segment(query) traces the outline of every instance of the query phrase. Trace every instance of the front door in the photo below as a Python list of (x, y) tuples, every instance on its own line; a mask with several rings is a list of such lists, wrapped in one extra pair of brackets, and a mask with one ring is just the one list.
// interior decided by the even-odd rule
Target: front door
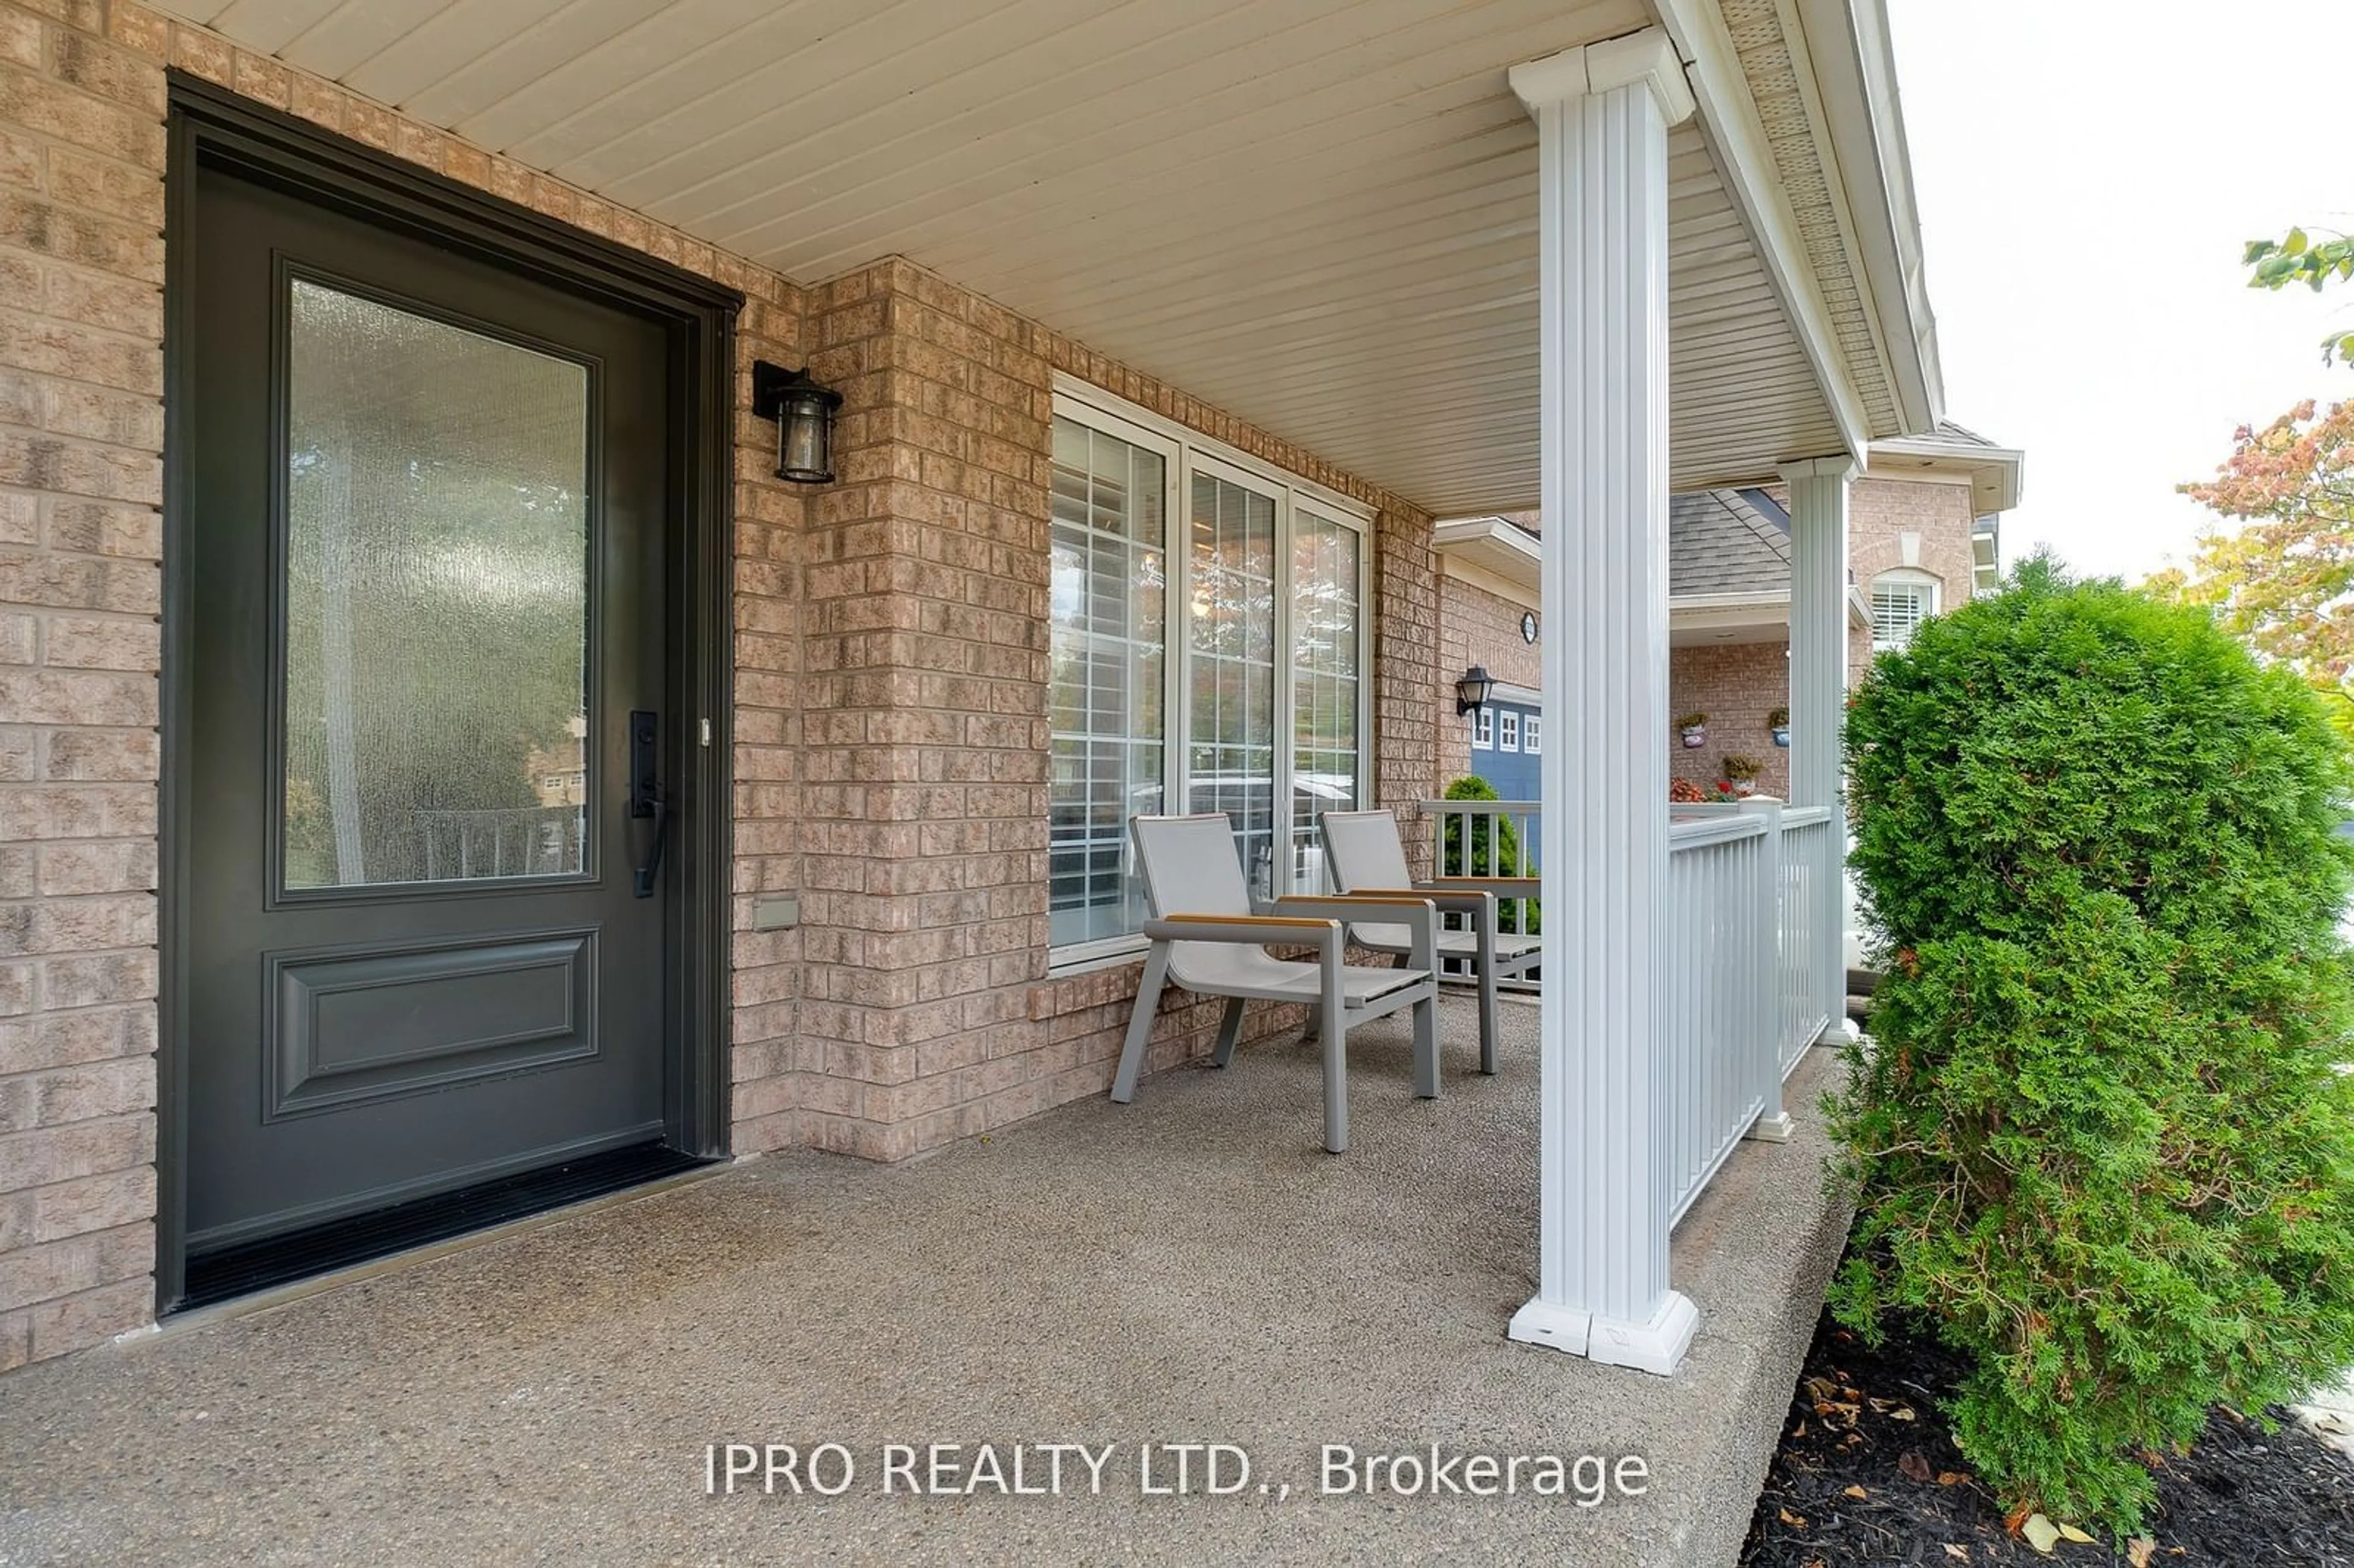
[(674, 529), (670, 361), (663, 323), (226, 171), (198, 169), (184, 284), (187, 551), (185, 872), (186, 1237), (192, 1297), (207, 1261), (321, 1234), (665, 1140), (667, 1072), (665, 920), (680, 843), (661, 793), (679, 745), (667, 690), (666, 532)]

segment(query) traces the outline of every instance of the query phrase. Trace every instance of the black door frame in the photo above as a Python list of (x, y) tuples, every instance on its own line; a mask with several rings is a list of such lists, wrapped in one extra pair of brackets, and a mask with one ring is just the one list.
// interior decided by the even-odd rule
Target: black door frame
[[(665, 932), (665, 1120), (671, 1143), (684, 1152), (718, 1157), (728, 1151), (726, 1039), (731, 828), (732, 528), (735, 291), (384, 154), (176, 70), (170, 73), (166, 238), (192, 233), (198, 167), (225, 169), (317, 203), (662, 321), (670, 340), (672, 515), (684, 520), (667, 545), (671, 565), (667, 710), (681, 715), (665, 767), (680, 805), (673, 852), (663, 876), (678, 878)], [(158, 1315), (172, 1311), (183, 1295), (186, 1246), (186, 1054), (185, 1046), (187, 851), (193, 810), (184, 740), (190, 700), (190, 471), (186, 446), (191, 311), (181, 247), (168, 244), (164, 292), (164, 460), (160, 806), (156, 1290)]]

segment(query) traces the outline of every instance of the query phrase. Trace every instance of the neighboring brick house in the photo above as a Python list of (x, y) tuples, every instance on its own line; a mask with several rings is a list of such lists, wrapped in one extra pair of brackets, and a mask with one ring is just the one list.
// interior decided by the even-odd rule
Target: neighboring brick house
[[(1885, 92), (1758, 122), (1755, 101), (1790, 101), (1799, 16), (1751, 7), (1681, 57), (1648, 6), (1439, 7), (1335, 34), (1275, 7), (1235, 7), (1205, 30), (1145, 7), (1046, 48), (896, 8), (811, 41), (710, 8), (426, 9), (398, 26), (371, 5), (0, 0), (0, 1371), (278, 1277), (252, 1253), (406, 1202), (653, 1150), (685, 1161), (801, 1147), (896, 1160), (1107, 1088), (1140, 969), (1137, 893), (1118, 845), (1128, 815), (1169, 805), (1228, 811), (1263, 890), (1302, 885), (1320, 808), (1417, 804), (1446, 782), (1458, 650), (1534, 690), (1522, 606), (1472, 570), (1441, 572), (1434, 512), (1531, 503), (1564, 428), (1539, 419), (1538, 366), (1594, 380), (1588, 469), (1620, 482), (1596, 514), (1655, 535), (1668, 473), (1814, 473), (1797, 487), (1801, 537), (1826, 538), (1840, 454), (1935, 419), (1934, 335), (1902, 273), (1859, 277), (1918, 251), (1904, 201), (1847, 199), (1831, 136), (1878, 132)], [(1559, 196), (1588, 101), (1645, 130), (1596, 145), (1632, 172), (1587, 192), (1656, 191), (1657, 227), (1605, 216), (1536, 237), (1539, 185)], [(1202, 80), (1264, 47), (1316, 91), (1258, 94), (1276, 128), (1184, 91), (1142, 121), (1121, 83)], [(839, 397), (829, 475), (792, 483), (770, 371), (794, 366)], [(1461, 207), (1469, 136), (1496, 189), (1479, 264), (1363, 212)], [(1664, 414), (1670, 278), (1703, 267), (1717, 288), (1670, 452)], [(1538, 342), (1541, 275), (1625, 336), (1575, 357)], [(1172, 991), (1153, 1035), (1156, 1068), (1206, 1052), (1222, 1010)], [(1466, 398), (1426, 428), (1394, 414), (1396, 334), (1412, 327), (1417, 385)], [(1658, 597), (1609, 557), (1581, 580), (1651, 617)], [(1742, 115), (1740, 145), (1706, 141), (1686, 78)], [(1812, 46), (1886, 78), (1885, 48), (1841, 26)], [(1345, 225), (1288, 228), (1308, 192), (1370, 204)], [(585, 1132), (501, 1142), (516, 1123), (579, 1111)], [(1644, 996), (1625, 952), (1596, 951), (1614, 996)], [(1026, 302), (1031, 314), (905, 257), (911, 250)], [(1445, 105), (1411, 69), (1445, 39)], [(1627, 1300), (1662, 1297), (1665, 1238)], [(1235, 249), (1256, 224), (1283, 241), (1280, 259)], [(1255, 1036), (1297, 1028), (1297, 1009), (1255, 1011)], [(733, 91), (737, 60), (776, 90)]]
[[(1670, 501), (1671, 715), (1707, 715), (1705, 743), (1691, 748), (1670, 736), (1670, 774), (1707, 789), (1723, 780), (1728, 754), (1760, 761), (1759, 792), (1785, 798), (1789, 790), (1789, 751), (1775, 744), (1769, 719), (1788, 703), (1789, 517), (1779, 485), (1682, 493)], [(1997, 578), (2000, 512), (2017, 503), (2021, 458), (1947, 420), (1935, 438), (1874, 447), (1871, 466), (1850, 488), (1850, 680), (1860, 676), (1877, 648), (1900, 644), (1919, 619), (1956, 607)], [(1540, 706), (1536, 649), (1522, 636), (1523, 619), (1538, 609), (1534, 513), (1441, 523), (1437, 530), (1443, 672), (1486, 668), (1507, 711)], [(1443, 698), (1439, 776), (1527, 777), (1533, 768), (1502, 752), (1504, 737), (1492, 718), (1455, 717), (1452, 700)]]
[[(1784, 797), (1788, 791), (1789, 753), (1773, 743), (1768, 719), (1787, 703), (1788, 518), (1775, 487), (1697, 493), (1675, 497), (1671, 515), (1671, 705), (1676, 715), (1707, 714), (1707, 741), (1699, 748), (1670, 743), (1671, 773), (1706, 789), (1724, 779), (1723, 757), (1741, 754), (1763, 763), (1759, 792)], [(2017, 503), (2022, 457), (1948, 421), (1935, 438), (1877, 448), (1850, 493), (1849, 556), (1852, 598), (1849, 642), (1850, 681), (1859, 678), (1878, 649), (1901, 645), (1920, 620), (1956, 606), (1996, 579), (2000, 513)]]
[[(1449, 682), (1477, 665), (1496, 682), (1488, 715), (1458, 716), (1451, 686), (1440, 694), (1438, 778), (1443, 784), (1471, 773), (1487, 779), (1507, 798), (1534, 798), (1529, 720), (1541, 713), (1540, 641), (1543, 632), (1538, 580), (1538, 515), (1527, 513), (1439, 524), (1434, 535), (1438, 580), (1440, 671)], [(1500, 752), (1499, 717), (1508, 714), (1513, 719), (1512, 753)]]

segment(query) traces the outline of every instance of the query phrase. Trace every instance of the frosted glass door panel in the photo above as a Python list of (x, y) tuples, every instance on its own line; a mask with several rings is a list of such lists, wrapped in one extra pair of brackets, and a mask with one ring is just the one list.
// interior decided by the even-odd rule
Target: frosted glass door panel
[(590, 380), (587, 366), (299, 278), (289, 300), (283, 678), (282, 883), (289, 890), (585, 874), (589, 797), (586, 682), (590, 551), (588, 496)]

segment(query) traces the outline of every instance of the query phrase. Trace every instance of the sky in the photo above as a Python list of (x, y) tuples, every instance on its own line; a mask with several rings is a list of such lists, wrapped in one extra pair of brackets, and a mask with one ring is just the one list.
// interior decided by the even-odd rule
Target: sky
[(2354, 328), (2354, 281), (2324, 292), (2250, 291), (2239, 259), (2244, 241), (2302, 225), (2310, 232), (2354, 230), (2354, 163), (2344, 128), (2349, 62), (2354, 60), (2354, 3), (2308, 0), (1888, 0), (1950, 418), (2025, 455), (2022, 503), (2003, 520), (2006, 563), (2045, 543), (2078, 570), (2135, 578), (2188, 557), (2210, 513), (2174, 491), (2179, 482), (2207, 478), (2228, 455), (2236, 425), (2266, 423), (2302, 398), (2354, 398), (2354, 368), (2323, 366), (2318, 344), (2327, 330)]

